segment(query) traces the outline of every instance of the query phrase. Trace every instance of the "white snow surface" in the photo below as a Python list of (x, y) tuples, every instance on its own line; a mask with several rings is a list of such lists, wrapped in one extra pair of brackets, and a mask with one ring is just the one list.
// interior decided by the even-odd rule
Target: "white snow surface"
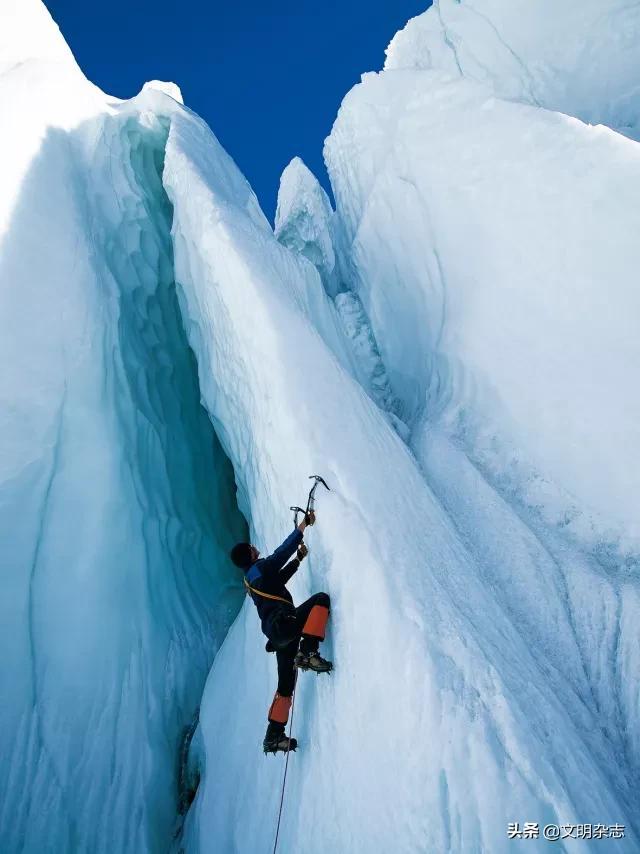
[[(289, 533), (289, 504), (303, 502), (312, 472), (324, 475), (333, 491), (318, 495), (318, 524), (307, 536), (311, 554), (290, 586), (297, 601), (322, 588), (332, 596), (330, 630), (322, 651), (336, 663), (332, 677), (301, 676), (293, 726), (301, 747), (291, 759), (279, 848), (283, 852), (499, 852), (512, 850), (507, 822), (625, 824), (626, 839), (572, 842), (572, 851), (637, 851), (640, 847), (636, 808), (640, 761), (638, 625), (640, 614), (633, 508), (638, 442), (637, 361), (637, 144), (615, 132), (541, 107), (504, 100), (496, 88), (416, 60), (423, 41), (398, 37), (384, 73), (368, 76), (347, 96), (326, 148), (338, 215), (302, 162), (295, 160), (282, 179), (276, 238), (246, 181), (203, 121), (178, 103), (177, 92), (154, 84), (127, 103), (103, 96), (64, 58), (33, 61), (0, 75), (0, 110), (17, 117), (16, 138), (3, 134), (0, 181), (8, 199), (0, 220), (0, 358), (10, 369), (0, 376), (0, 508), (3, 576), (0, 741), (0, 848), (9, 852), (160, 852), (172, 845), (179, 733), (201, 701), (192, 761), (202, 781), (174, 850), (197, 854), (272, 851), (283, 766), (260, 752), (276, 675), (251, 602), (239, 609), (238, 577), (226, 558), (229, 544), (248, 535), (266, 553)], [(42, 6), (29, 5), (40, 28), (58, 38)], [(530, 850), (546, 850), (547, 841), (527, 840)]]
[(35, 60), (39, 61), (48, 60), (63, 62), (75, 65), (75, 60), (61, 33), (43, 3), (38, 0), (4, 0), (0, 6), (0, 69), (3, 73), (12, 66)]
[(395, 393), (404, 401), (404, 417), (416, 425), (423, 419), (447, 421), (480, 464), (531, 493), (530, 500), (555, 519), (579, 527), (581, 535), (623, 541), (623, 550), (637, 550), (640, 468), (631, 462), (640, 441), (640, 400), (634, 391), (640, 356), (637, 322), (640, 300), (634, 273), (640, 261), (638, 209), (634, 201), (640, 187), (640, 151), (636, 143), (606, 127), (589, 125), (566, 115), (499, 99), (481, 85), (437, 71), (403, 69), (368, 75), (346, 98), (325, 149), (352, 272), (352, 284), (365, 306)]
[(518, 100), (577, 116), (587, 122), (636, 128), (640, 117), (640, 56), (637, 47), (640, 30), (640, 3), (634, 0), (510, 0), (436, 0), (427, 12), (414, 18), (393, 39), (387, 50), (386, 69), (440, 69), (457, 76), (487, 84), (500, 98)]
[(182, 93), (178, 85), (172, 82), (153, 80), (145, 83), (143, 87), (143, 91), (148, 90), (158, 91), (168, 95), (180, 104), (184, 104)]

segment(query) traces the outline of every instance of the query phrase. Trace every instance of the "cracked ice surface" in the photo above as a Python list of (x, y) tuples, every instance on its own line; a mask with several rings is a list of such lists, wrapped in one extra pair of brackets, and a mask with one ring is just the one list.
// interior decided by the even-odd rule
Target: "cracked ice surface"
[[(2, 138), (2, 231), (0, 247), (0, 356), (5, 367), (0, 378), (1, 423), (0, 491), (3, 593), (1, 601), (0, 846), (3, 852), (135, 852), (164, 850), (175, 816), (175, 764), (181, 728), (194, 714), (211, 660), (239, 606), (240, 587), (228, 564), (228, 547), (246, 531), (236, 505), (233, 471), (201, 406), (194, 356), (187, 344), (176, 298), (170, 230), (172, 211), (161, 182), (167, 123), (152, 112), (171, 114), (171, 100), (153, 92), (121, 108), (85, 81), (64, 51), (43, 51), (35, 43), (35, 56), (0, 75), (0, 109), (13, 130)], [(31, 32), (57, 33), (43, 7), (28, 3), (15, 10), (14, 23), (28, 6), (37, 16)]]
[(580, 117), (584, 121), (634, 129), (640, 118), (640, 58), (637, 47), (640, 30), (640, 4), (634, 0), (538, 0), (534, 3), (524, 0), (435, 0), (432, 8), (411, 20), (393, 39), (387, 50), (386, 69), (438, 69), (488, 85), (500, 98), (519, 100)]
[(315, 177), (299, 158), (294, 158), (283, 171), (280, 182), (275, 222), (275, 236), (285, 246), (309, 259), (319, 271), (325, 288), (329, 294), (334, 295), (338, 288), (333, 230), (333, 211), (327, 195)]
[[(297, 599), (324, 588), (333, 596), (327, 651), (337, 668), (330, 680), (302, 679), (295, 712), (300, 749), (291, 763), (281, 842), (284, 852), (508, 852), (507, 821), (625, 823), (629, 850), (638, 849), (638, 597), (625, 496), (636, 484), (635, 336), (637, 152), (635, 144), (606, 129), (495, 98), (496, 90), (445, 71), (398, 68), (370, 76), (347, 97), (326, 150), (339, 212), (333, 216), (302, 169), (286, 204), (289, 249), (276, 240), (248, 184), (206, 126), (155, 84), (130, 103), (115, 102), (86, 83), (66, 58), (13, 65), (0, 79), (2, 104), (12, 110), (28, 90), (30, 110), (17, 111), (13, 135), (3, 134), (3, 233), (0, 251), (2, 376), (1, 540), (6, 578), (2, 609), (1, 842), (8, 852), (166, 851), (172, 824), (178, 733), (197, 703), (206, 671), (239, 600), (225, 551), (245, 530), (235, 502), (251, 522), (251, 536), (264, 552), (286, 534), (289, 503), (303, 500), (307, 473), (323, 473), (333, 490), (321, 498), (318, 526), (308, 534), (311, 555), (292, 585)], [(181, 841), (190, 853), (270, 851), (282, 766), (264, 761), (259, 748), (275, 678), (253, 607), (247, 602), (225, 637), (206, 682), (197, 741), (202, 781)], [(317, 268), (305, 255), (307, 225), (321, 268), (333, 251), (346, 289), (330, 300)], [(441, 3), (442, 20), (463, 72), (471, 62), (450, 19), (473, 11)], [(525, 55), (496, 18), (500, 38)]]
[[(308, 268), (303, 258), (296, 267), (238, 193), (239, 205), (228, 205), (228, 188), (234, 179), (216, 158), (216, 142), (206, 129), (180, 116), (170, 126), (164, 181), (175, 210), (173, 230), (177, 272), (191, 343), (197, 355), (204, 398), (233, 466), (252, 521), (252, 535), (262, 550), (282, 539), (284, 510), (304, 487), (303, 473), (321, 470), (334, 490), (322, 497), (320, 523), (308, 537), (313, 553), (293, 585), (297, 600), (322, 587), (331, 591), (334, 608), (327, 653), (338, 663), (330, 681), (301, 680), (296, 713), (300, 749), (290, 765), (289, 796), (282, 833), (283, 851), (507, 851), (506, 824), (515, 814), (570, 821), (580, 815), (622, 816), (630, 824), (637, 755), (632, 749), (621, 762), (622, 736), (613, 707), (610, 732), (593, 690), (554, 559), (487, 482), (474, 479), (447, 438), (434, 456), (450, 463), (461, 490), (446, 495), (431, 464), (439, 501), (425, 479), (430, 449), (422, 447), (419, 463), (321, 339), (312, 332), (292, 278)], [(268, 851), (278, 803), (281, 766), (256, 759), (274, 679), (252, 606), (247, 604), (228, 635), (209, 676), (200, 712), (204, 779), (185, 829), (185, 846), (192, 851)], [(503, 532), (502, 548), (524, 560), (522, 574), (503, 560), (492, 575), (488, 541), (477, 544), (462, 523), (467, 491), (482, 496), (490, 538), (498, 526)], [(629, 630), (609, 619), (610, 641), (625, 648), (618, 659), (638, 671)], [(626, 598), (624, 625), (637, 619), (637, 600)], [(583, 599), (591, 580), (574, 567)], [(609, 679), (612, 666), (603, 641), (601, 665)], [(479, 521), (474, 502), (466, 521)], [(502, 589), (510, 568), (514, 587)], [(543, 598), (531, 616), (527, 611), (538, 596)]]
[(497, 99), (479, 85), (434, 71), (395, 70), (369, 76), (347, 96), (325, 149), (356, 289), (367, 311), (393, 389), (403, 402), (403, 417), (416, 425), (424, 416), (446, 422), (482, 464), (507, 483), (515, 482), (551, 521), (561, 521), (590, 541), (619, 540), (623, 554), (637, 549), (640, 468), (628, 462), (639, 442), (640, 402), (633, 391), (640, 352), (635, 321), (640, 305), (633, 272), (640, 262), (636, 197), (640, 188), (640, 151), (638, 144), (603, 126), (592, 127), (564, 115)]
[[(536, 5), (534, 26), (523, 26), (511, 13), (519, 4), (443, 3), (411, 23), (391, 44), (385, 73), (368, 75), (346, 98), (325, 149), (352, 286), (363, 302), (421, 469), (506, 619), (521, 634), (546, 678), (564, 684), (557, 689), (572, 717), (588, 708), (616, 757), (606, 776), (613, 780), (621, 767), (632, 786), (639, 770), (638, 669), (638, 452), (640, 415), (635, 378), (640, 359), (635, 319), (640, 308), (636, 286), (640, 154), (637, 144), (605, 127), (591, 127), (569, 117), (495, 97), (532, 101), (620, 124), (633, 123), (633, 115), (610, 109), (606, 86), (624, 95), (638, 52), (622, 50), (638, 4), (617, 5), (597, 29), (589, 3), (585, 7), (584, 53), (607, 55), (609, 64), (600, 85), (590, 86), (591, 68), (571, 64), (571, 38), (548, 90), (536, 79), (537, 98), (528, 98), (522, 78), (512, 88), (514, 56), (507, 63), (493, 36), (471, 26), (475, 10), (491, 11), (533, 68), (543, 67), (554, 40), (536, 39), (566, 14), (580, 22), (584, 4), (564, 4), (544, 19)], [(470, 53), (490, 56), (497, 79), (473, 73)], [(554, 102), (554, 90), (566, 93), (565, 102)]]

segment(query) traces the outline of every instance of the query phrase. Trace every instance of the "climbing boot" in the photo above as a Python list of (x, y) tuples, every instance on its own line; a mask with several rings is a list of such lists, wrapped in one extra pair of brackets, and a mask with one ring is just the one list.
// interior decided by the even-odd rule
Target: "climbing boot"
[(283, 730), (275, 730), (270, 725), (267, 730), (263, 743), (264, 754), (271, 753), (295, 751), (297, 747), (297, 740), (294, 738), (289, 738)]
[(294, 663), (296, 668), (303, 670), (311, 670), (317, 673), (328, 673), (332, 671), (333, 667), (332, 662), (328, 661), (321, 657), (317, 651), (309, 653), (299, 651), (296, 655)]

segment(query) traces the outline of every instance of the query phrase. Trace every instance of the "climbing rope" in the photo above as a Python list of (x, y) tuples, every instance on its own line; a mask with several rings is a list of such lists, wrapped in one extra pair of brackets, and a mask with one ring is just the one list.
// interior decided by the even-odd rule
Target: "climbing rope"
[[(285, 764), (280, 801), (274, 845), (272, 854), (276, 854), (284, 800), (289, 758), (291, 750), (287, 750)], [(290, 741), (291, 738), (295, 706), (295, 700), (298, 672), (297, 668), (295, 671), (294, 686), (292, 694), (292, 703), (288, 737)]]
[[(302, 513), (305, 519), (310, 512), (314, 511), (315, 501), (315, 493), (319, 482), (329, 491), (331, 491), (324, 479), (318, 475), (309, 476), (314, 482), (309, 492), (306, 509), (296, 506), (289, 507), (294, 513), (294, 526), (297, 527), (298, 523), (298, 514)], [(287, 750), (281, 793), (275, 837), (273, 850), (273, 854), (276, 854), (283, 809), (288, 767), (291, 750)], [(292, 702), (288, 737), (291, 741), (295, 706), (295, 700), (298, 672), (295, 668), (294, 685), (292, 695)], [(245, 579), (245, 584), (248, 593), (256, 593), (266, 598), (277, 599), (281, 598), (271, 595), (262, 593), (250, 586)]]

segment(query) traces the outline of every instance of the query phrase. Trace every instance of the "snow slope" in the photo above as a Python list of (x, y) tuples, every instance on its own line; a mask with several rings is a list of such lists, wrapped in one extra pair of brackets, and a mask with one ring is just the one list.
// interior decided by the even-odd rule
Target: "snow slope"
[(37, 0), (4, 0), (0, 12), (0, 61), (3, 71), (13, 66), (33, 62), (50, 61), (78, 68), (72, 54), (57, 26), (43, 5)]
[[(319, 496), (319, 523), (307, 536), (312, 553), (291, 586), (297, 600), (325, 588), (334, 603), (326, 653), (337, 665), (331, 678), (301, 677), (294, 716), (300, 750), (291, 760), (280, 852), (498, 852), (510, 850), (508, 821), (625, 823), (625, 841), (573, 841), (572, 851), (638, 851), (636, 804), (640, 765), (637, 631), (639, 606), (632, 507), (637, 440), (635, 315), (637, 145), (618, 134), (530, 104), (519, 89), (500, 90), (507, 55), (466, 20), (486, 12), (504, 43), (517, 28), (504, 1), (438, 5), (396, 38), (384, 73), (368, 76), (348, 95), (326, 147), (338, 215), (299, 160), (283, 176), (275, 237), (246, 181), (203, 122), (179, 104), (176, 89), (157, 83), (128, 103), (108, 98), (86, 82), (59, 44), (0, 76), (0, 108), (19, 120), (11, 156), (0, 250), (0, 346), (3, 359), (0, 482), (2, 565), (8, 580), (2, 606), (0, 848), (13, 852), (161, 852), (172, 843), (179, 736), (202, 698), (189, 766), (201, 784), (174, 849), (186, 852), (271, 852), (283, 762), (263, 759), (260, 746), (276, 675), (250, 601), (239, 607), (238, 579), (225, 553), (247, 530), (262, 552), (278, 544), (290, 528), (289, 504), (303, 502), (311, 472), (324, 474), (333, 491)], [(484, 83), (421, 56), (449, 56), (451, 33), (437, 23), (441, 13), (457, 16), (456, 51), (502, 57)], [(623, 93), (630, 53), (615, 50), (633, 7), (606, 28), (580, 30), (612, 64), (611, 89)], [(42, 5), (13, 7), (14, 21), (59, 38)], [(526, 43), (529, 66), (550, 57), (540, 6)], [(582, 94), (579, 64), (566, 62), (554, 85)], [(578, 4), (546, 9), (560, 20)], [(33, 93), (29, 111), (16, 109), (25, 91)]]

